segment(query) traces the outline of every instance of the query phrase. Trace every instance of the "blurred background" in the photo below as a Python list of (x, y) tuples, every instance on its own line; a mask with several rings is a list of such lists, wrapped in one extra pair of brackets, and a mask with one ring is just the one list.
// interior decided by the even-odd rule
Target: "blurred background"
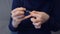
[[(9, 21), (10, 15), (11, 10), (12, 0), (0, 0), (0, 34), (10, 34), (11, 33), (9, 29), (8, 28)], [(55, 11), (60, 11), (60, 1), (59, 3), (60, 0), (54, 0), (56, 6), (55, 9), (56, 7)], [(52, 32), (52, 34), (60, 34), (60, 31), (56, 32)]]

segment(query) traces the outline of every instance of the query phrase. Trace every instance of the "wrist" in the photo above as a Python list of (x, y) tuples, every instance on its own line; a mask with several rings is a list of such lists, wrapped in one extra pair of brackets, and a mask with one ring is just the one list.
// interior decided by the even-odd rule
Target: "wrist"
[(13, 20), (12, 23), (13, 27), (17, 28), (20, 23), (20, 22)]

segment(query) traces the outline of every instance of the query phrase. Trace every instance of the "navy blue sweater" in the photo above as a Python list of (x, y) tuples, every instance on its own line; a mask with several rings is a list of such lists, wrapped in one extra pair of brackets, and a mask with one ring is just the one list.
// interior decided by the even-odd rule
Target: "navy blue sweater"
[(30, 22), (30, 18), (26, 19), (21, 22), (21, 24), (18, 24), (20, 25), (16, 28), (13, 27), (12, 24), (11, 24), (13, 19), (11, 17), (10, 21), (9, 28), (12, 32), (15, 31), (13, 32), (18, 32), (18, 34), (51, 34), (50, 30), (51, 31), (58, 31), (60, 28), (60, 22), (59, 24), (60, 20), (59, 22), (60, 19), (57, 15), (58, 15), (58, 11), (56, 15), (56, 12), (57, 11), (53, 11), (54, 9), (54, 4), (53, 0), (13, 0), (12, 9), (12, 10), (18, 7), (25, 7), (26, 9), (31, 11), (34, 10), (46, 12), (50, 17), (50, 19), (43, 24), (42, 23), (42, 27), (39, 29), (35, 29), (34, 26), (33, 27), (31, 20)]

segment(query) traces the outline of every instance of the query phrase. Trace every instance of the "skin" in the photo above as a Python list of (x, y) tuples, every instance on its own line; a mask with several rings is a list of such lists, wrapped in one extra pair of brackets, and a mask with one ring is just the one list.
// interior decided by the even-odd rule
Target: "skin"
[[(33, 18), (31, 18), (31, 22), (32, 21), (34, 26), (41, 26), (41, 24), (42, 24), (49, 19), (49, 15), (47, 13), (43, 12), (35, 11), (34, 11), (30, 12), (30, 14), (31, 16), (32, 14)], [(37, 18), (34, 18), (35, 17)]]
[[(49, 19), (49, 15), (44, 12), (34, 11), (30, 12), (30, 15), (26, 16), (24, 15), (24, 11), (26, 11), (26, 8), (20, 7), (18, 8), (17, 8), (11, 11), (12, 16), (11, 14), (11, 16), (13, 20), (12, 24), (16, 29), (17, 27), (21, 22), (22, 20), (32, 17), (31, 19), (32, 23), (32, 24), (36, 26), (37, 25), (41, 25), (42, 24)], [(34, 18), (35, 17), (37, 18)]]
[(24, 12), (26, 9), (22, 7), (18, 8), (17, 8), (11, 11), (12, 16), (11, 14), (11, 16), (13, 20), (12, 24), (16, 29), (17, 27), (21, 22), (23, 20), (31, 17), (31, 15), (25, 16), (24, 17)]

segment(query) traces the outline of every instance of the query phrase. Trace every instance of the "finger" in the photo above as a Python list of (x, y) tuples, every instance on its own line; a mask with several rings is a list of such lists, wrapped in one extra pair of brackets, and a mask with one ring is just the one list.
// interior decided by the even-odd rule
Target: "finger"
[(43, 20), (45, 20), (45, 21), (49, 19), (49, 15), (47, 13), (43, 12), (39, 13), (41, 14)]
[(41, 15), (45, 12), (34, 11), (32, 11), (31, 14), (36, 14)]
[(22, 19), (18, 19), (17, 17), (14, 17), (13, 20), (20, 21), (22, 21)]
[(27, 19), (31, 17), (31, 15), (27, 15), (29, 16), (26, 16), (22, 19)]
[(19, 16), (15, 16), (19, 19), (21, 19), (25, 17), (26, 16), (23, 15)]
[(36, 23), (41, 22), (43, 22), (43, 19), (36, 19)]
[(25, 11), (26, 9), (27, 8), (20, 7), (18, 8), (17, 8), (14, 10)]
[(13, 13), (12, 11), (12, 14), (18, 13), (16, 14), (24, 14), (24, 11), (17, 11)]
[(41, 16), (40, 15), (35, 13), (35, 11), (31, 12), (30, 11), (30, 15), (37, 17)]
[(34, 18), (35, 16), (37, 21), (41, 21), (42, 17), (41, 15), (37, 14), (31, 14)]
[(44, 17), (49, 15), (48, 14), (44, 12), (36, 12), (40, 15)]
[(35, 18), (31, 18), (30, 20), (35, 23), (36, 21), (36, 19)]
[(17, 20), (17, 21), (26, 19), (31, 17), (31, 15), (27, 16), (26, 16), (22, 18), (17, 19), (17, 17), (13, 18)]
[(35, 23), (33, 21), (33, 25), (38, 26), (36, 25), (41, 25), (41, 22)]
[(34, 10), (31, 12), (37, 14), (41, 11), (37, 11)]
[(17, 13), (12, 13), (13, 16), (17, 16), (24, 15), (24, 12), (15, 12)]
[(33, 10), (32, 13), (35, 13), (37, 11)]
[(15, 13), (17, 11), (25, 11), (26, 9), (27, 8), (19, 7), (21, 8), (17, 8), (11, 11), (11, 13)]
[[(39, 18), (45, 20), (47, 20), (49, 17), (46, 13), (42, 12), (36, 12), (39, 14), (37, 15), (38, 17), (37, 19), (39, 19)], [(39, 15), (40, 15), (41, 16), (39, 16)]]
[(14, 14), (24, 14), (24, 12), (20, 11), (18, 11)]
[(35, 17), (39, 19), (40, 17), (41, 19), (41, 15), (37, 14), (31, 14), (33, 18), (34, 17)]
[(36, 13), (34, 12), (36, 11), (34, 11), (30, 12), (31, 15)]
[(12, 18), (14, 18), (14, 17), (19, 19), (24, 17), (24, 15), (11, 15)]
[(21, 16), (12, 17), (14, 21), (15, 20), (18, 21), (22, 21), (24, 17), (23, 15)]

